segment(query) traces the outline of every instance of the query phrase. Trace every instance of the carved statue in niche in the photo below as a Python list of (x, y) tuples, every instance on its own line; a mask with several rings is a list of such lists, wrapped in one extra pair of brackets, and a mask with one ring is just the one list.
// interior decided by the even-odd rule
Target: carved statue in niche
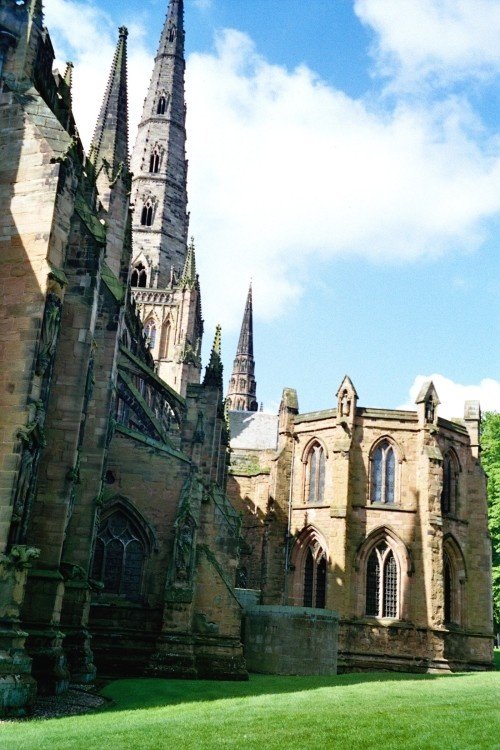
[(426, 401), (425, 410), (425, 418), (428, 423), (433, 423), (435, 414), (435, 407), (434, 402), (431, 395)]
[(351, 400), (349, 398), (347, 390), (344, 390), (341, 400), (341, 416), (346, 417), (350, 415), (351, 404)]
[(176, 535), (175, 558), (174, 564), (175, 566), (175, 581), (185, 582), (189, 580), (191, 571), (194, 547), (194, 521), (188, 514), (179, 526)]
[(62, 305), (61, 300), (57, 295), (51, 292), (47, 296), (44, 316), (43, 320), (38, 353), (35, 369), (36, 375), (43, 376), (55, 352), (61, 317), (61, 309)]

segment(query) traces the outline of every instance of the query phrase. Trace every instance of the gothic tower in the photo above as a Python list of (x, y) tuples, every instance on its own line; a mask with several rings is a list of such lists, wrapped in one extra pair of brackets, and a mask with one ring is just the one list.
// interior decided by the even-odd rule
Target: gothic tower
[(240, 335), (227, 398), (227, 408), (231, 410), (258, 411), (258, 405), (256, 399), (256, 383), (254, 374), (255, 366), (253, 351), (253, 319), (252, 296), (252, 288), (251, 284), (248, 293)]
[(174, 389), (185, 396), (187, 384), (199, 382), (201, 365), (200, 356), (202, 329), (200, 290), (196, 273), (194, 243), (188, 245), (187, 178), (184, 77), (185, 66), (184, 49), (183, 0), (170, 0), (151, 79), (131, 160), (131, 168), (134, 175), (132, 194), (135, 205), (133, 221), (133, 248), (131, 284), (158, 373)]

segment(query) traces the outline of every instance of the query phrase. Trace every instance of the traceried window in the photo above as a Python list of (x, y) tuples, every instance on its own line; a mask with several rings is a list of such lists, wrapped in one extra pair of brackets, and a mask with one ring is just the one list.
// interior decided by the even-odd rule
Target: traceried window
[(144, 333), (146, 337), (149, 344), (150, 349), (154, 349), (156, 341), (156, 328), (155, 324), (153, 320), (148, 320), (144, 326)]
[(308, 607), (325, 608), (326, 594), (326, 556), (323, 554), (316, 560), (312, 550), (309, 546), (305, 559), (304, 568), (303, 606)]
[(141, 594), (144, 563), (146, 552), (141, 533), (135, 523), (121, 510), (116, 510), (101, 525), (96, 542), (92, 567), (92, 578), (104, 582), (104, 593), (122, 595), (132, 600), (138, 600)]
[(145, 268), (143, 264), (138, 264), (133, 268), (131, 275), (131, 283), (130, 281), (132, 287), (140, 287), (145, 288), (147, 285), (147, 273)]
[(370, 616), (390, 618), (398, 618), (399, 583), (398, 566), (392, 549), (383, 541), (374, 548), (367, 561), (366, 580), (366, 615)]
[(443, 515), (455, 513), (456, 511), (458, 488), (458, 469), (456, 461), (451, 453), (447, 453), (444, 457), (443, 464), (443, 487), (441, 497), (441, 510)]
[(166, 108), (166, 100), (165, 96), (161, 96), (158, 101), (157, 110), (157, 114), (161, 115), (165, 114)]
[(396, 457), (394, 449), (388, 440), (383, 440), (375, 449), (372, 455), (371, 472), (371, 502), (391, 504), (395, 502)]
[(141, 225), (146, 226), (151, 226), (153, 222), (153, 204), (149, 199), (143, 206), (141, 214)]
[(149, 168), (150, 173), (156, 174), (160, 171), (161, 157), (160, 153), (156, 147), (151, 154), (150, 159), (150, 170)]
[(323, 503), (324, 499), (325, 479), (325, 453), (323, 448), (319, 443), (315, 443), (309, 450), (306, 463), (305, 480), (305, 495), (306, 501), (310, 504), (318, 504)]

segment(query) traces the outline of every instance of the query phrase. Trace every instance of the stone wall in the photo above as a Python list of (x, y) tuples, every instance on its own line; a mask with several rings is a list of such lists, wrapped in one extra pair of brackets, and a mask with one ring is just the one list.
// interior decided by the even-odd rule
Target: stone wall
[(335, 612), (309, 608), (264, 605), (251, 607), (245, 611), (244, 626), (244, 651), (248, 669), (254, 672), (285, 675), (303, 675), (336, 674), (337, 670), (338, 616)]

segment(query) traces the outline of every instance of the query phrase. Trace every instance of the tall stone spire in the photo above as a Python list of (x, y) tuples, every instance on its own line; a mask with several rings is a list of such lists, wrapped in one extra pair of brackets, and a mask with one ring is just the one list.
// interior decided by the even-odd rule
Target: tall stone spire
[(97, 173), (104, 168), (108, 172), (110, 181), (114, 179), (119, 169), (124, 169), (128, 167), (128, 106), (127, 83), (127, 42), (128, 30), (122, 26), (119, 30), (119, 37), (104, 98), (97, 122), (89, 153), (89, 159), (94, 165)]
[(255, 366), (253, 351), (253, 317), (252, 294), (252, 286), (250, 283), (241, 329), (239, 340), (227, 397), (227, 406), (229, 410), (258, 411), (256, 396), (256, 383), (254, 374)]
[(135, 210), (133, 223), (134, 237), (134, 258), (146, 263), (148, 270), (147, 287), (152, 288), (164, 288), (168, 286), (172, 267), (181, 276), (186, 259), (188, 228), (187, 197), (187, 164), (185, 156), (185, 109), (184, 76), (185, 69), (184, 50), (183, 0), (170, 0), (166, 19), (161, 35), (152, 75), (132, 156), (131, 168), (134, 175), (132, 195), (135, 202)]

